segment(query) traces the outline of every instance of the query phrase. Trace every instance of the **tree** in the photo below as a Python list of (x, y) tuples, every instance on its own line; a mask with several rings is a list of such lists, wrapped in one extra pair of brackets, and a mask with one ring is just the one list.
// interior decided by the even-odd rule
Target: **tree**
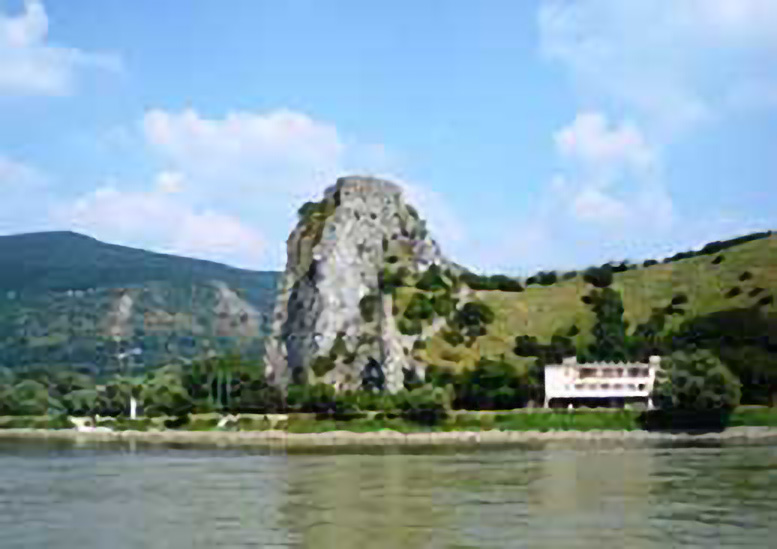
[(592, 331), (595, 340), (589, 349), (591, 356), (597, 360), (608, 361), (623, 361), (627, 360), (626, 327), (623, 318), (624, 310), (620, 294), (611, 288), (605, 288), (600, 290), (595, 290), (590, 294), (592, 308), (596, 316), (596, 322)]
[(63, 396), (61, 401), (68, 414), (78, 416), (92, 416), (99, 410), (99, 397), (97, 391), (93, 389), (79, 389), (70, 392)]
[(740, 403), (741, 389), (740, 381), (720, 360), (709, 351), (700, 350), (693, 352), (676, 352), (665, 358), (658, 373), (653, 392), (653, 400), (658, 407), (671, 410), (704, 411), (732, 410)]
[(183, 373), (181, 367), (176, 365), (170, 365), (162, 368), (153, 373), (143, 386), (140, 393), (140, 399), (143, 405), (146, 415), (153, 416), (163, 415), (176, 416), (181, 416), (191, 413), (194, 409), (194, 402), (183, 382)]
[(428, 425), (439, 423), (446, 417), (450, 408), (450, 398), (448, 392), (441, 387), (434, 387), (429, 384), (409, 391), (403, 389), (393, 396), (394, 404), (405, 419)]
[(444, 290), (449, 288), (448, 282), (443, 278), (441, 268), (435, 264), (432, 264), (422, 275), (416, 284), (416, 288), (427, 291)]
[(462, 308), (457, 311), (454, 324), (461, 327), (461, 331), (473, 338), (484, 334), (486, 325), (492, 323), (495, 317), (494, 313), (485, 303), (475, 301), (464, 304)]
[(422, 319), (428, 319), (432, 317), (435, 311), (433, 304), (425, 294), (419, 293), (414, 293), (405, 310), (404, 315), (407, 319), (413, 320)]
[(613, 271), (610, 265), (605, 264), (599, 267), (589, 267), (584, 273), (583, 277), (584, 281), (598, 288), (605, 288), (611, 285), (613, 278)]
[(47, 388), (39, 382), (31, 379), (27, 379), (21, 381), (15, 385), (6, 389), (4, 394), (0, 395), (0, 406), (7, 415), (23, 415), (27, 416), (48, 414), (50, 406), (50, 399)]
[(525, 406), (528, 399), (529, 388), (527, 382), (517, 374), (514, 366), (502, 360), (496, 360), (481, 358), (473, 369), (464, 371), (457, 385), (454, 403), (456, 408), (498, 410), (511, 409)]

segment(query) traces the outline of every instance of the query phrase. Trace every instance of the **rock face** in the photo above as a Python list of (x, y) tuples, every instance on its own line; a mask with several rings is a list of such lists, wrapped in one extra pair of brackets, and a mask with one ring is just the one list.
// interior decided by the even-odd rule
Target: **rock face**
[(411, 276), (423, 273), (432, 265), (448, 268), (454, 265), (446, 261), (415, 210), (405, 203), (400, 188), (391, 182), (372, 178), (352, 176), (339, 179), (335, 185), (327, 189), (322, 202), (305, 204), (300, 210), (300, 221), (288, 239), (288, 259), (273, 317), (271, 334), (266, 343), (266, 369), (269, 379), (283, 388), (290, 383), (328, 383), (341, 390), (373, 385), (393, 392), (402, 387), (406, 376), (423, 376), (423, 365), (413, 359), (408, 350), (419, 336), (404, 335), (399, 332), (392, 312), (394, 308), (392, 292), (385, 290), (392, 273), (400, 271)]

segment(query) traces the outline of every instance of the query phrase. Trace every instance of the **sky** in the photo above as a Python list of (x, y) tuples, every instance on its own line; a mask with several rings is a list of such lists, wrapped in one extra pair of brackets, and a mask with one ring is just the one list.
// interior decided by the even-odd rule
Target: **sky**
[(286, 239), (302, 202), (316, 199), (341, 175), (362, 174), (392, 179), (403, 186), (408, 201), (421, 212), (446, 256), (476, 271), (524, 276), (542, 269), (573, 269), (610, 261), (661, 258), (708, 242), (777, 227), (777, 4), (772, 0), (543, 0), (473, 2), (466, 0), (322, 1), (206, 0), (0, 0), (0, 234), (69, 229), (109, 242), (223, 262), (250, 269), (284, 269)]

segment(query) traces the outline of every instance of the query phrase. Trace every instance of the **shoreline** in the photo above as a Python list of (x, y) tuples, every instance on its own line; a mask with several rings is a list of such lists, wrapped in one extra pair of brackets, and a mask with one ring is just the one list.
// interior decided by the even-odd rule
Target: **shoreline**
[(625, 442), (727, 442), (750, 443), (777, 442), (777, 427), (749, 427), (739, 426), (729, 428), (721, 432), (692, 433), (682, 432), (656, 432), (640, 430), (587, 430), (511, 431), (506, 430), (421, 432), (405, 433), (388, 429), (370, 432), (334, 431), (315, 433), (291, 433), (281, 430), (249, 431), (179, 431), (171, 430), (149, 431), (90, 431), (17, 428), (0, 430), (0, 440), (41, 440), (87, 442), (111, 442), (132, 441), (141, 443), (225, 447), (250, 447), (284, 449), (310, 449), (326, 447), (449, 447), (464, 446), (469, 447), (519, 445), (528, 443), (558, 441)]

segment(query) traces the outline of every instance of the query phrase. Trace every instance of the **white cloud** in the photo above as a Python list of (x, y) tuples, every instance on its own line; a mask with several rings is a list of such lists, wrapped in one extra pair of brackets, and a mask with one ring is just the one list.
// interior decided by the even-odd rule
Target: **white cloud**
[(636, 218), (645, 217), (656, 225), (667, 225), (671, 219), (671, 202), (660, 181), (658, 154), (633, 122), (610, 123), (604, 114), (597, 112), (584, 112), (578, 114), (570, 125), (558, 131), (554, 137), (557, 152), (563, 164), (563, 172), (555, 177), (550, 184), (551, 192), (568, 202), (568, 211), (580, 221), (613, 226), (634, 223)]
[(162, 171), (156, 176), (156, 188), (159, 192), (166, 193), (177, 193), (182, 191), (184, 187), (184, 175), (178, 172)]
[(306, 200), (318, 200), (338, 176), (355, 173), (378, 176), (385, 174), (407, 189), (407, 197), (430, 222), (430, 228), (443, 245), (461, 233), (453, 216), (439, 195), (417, 184), (411, 185), (392, 175), (393, 158), (383, 147), (344, 140), (334, 125), (314, 119), (304, 114), (284, 109), (267, 112), (234, 111), (219, 117), (208, 117), (193, 109), (176, 112), (156, 109), (147, 112), (140, 123), (141, 137), (159, 165), (153, 180), (137, 190), (126, 186), (120, 190), (114, 185), (90, 193), (60, 210), (57, 218), (92, 233), (96, 237), (214, 259), (220, 249), (229, 250), (229, 257), (221, 256), (220, 260), (255, 268), (283, 268), (286, 260), (286, 241), (289, 231), (297, 221), (297, 209)]
[(0, 230), (2, 234), (50, 229), (46, 216), (47, 209), (52, 201), (51, 176), (36, 167), (16, 160), (0, 153)]
[(329, 183), (341, 167), (344, 148), (335, 126), (314, 120), (306, 115), (288, 110), (277, 110), (266, 113), (239, 111), (227, 113), (222, 119), (208, 118), (191, 109), (177, 113), (160, 110), (148, 111), (142, 122), (144, 134), (150, 147), (167, 165), (193, 179), (210, 183), (218, 182), (218, 192), (239, 192), (245, 199), (249, 196), (264, 199), (269, 193), (294, 194), (307, 197), (313, 190), (317, 190)]
[(654, 154), (640, 130), (632, 122), (625, 122), (617, 127), (609, 127), (606, 117), (598, 112), (584, 112), (578, 114), (571, 125), (557, 132), (554, 137), (558, 153), (562, 156), (600, 169), (606, 167), (616, 167), (641, 171), (650, 169), (655, 160)]
[(613, 121), (598, 111), (587, 111), (578, 114), (568, 125), (558, 130), (553, 138), (559, 161), (558, 171), (536, 199), (531, 215), (512, 232), (516, 236), (499, 249), (490, 251), (490, 255), (521, 257), (527, 274), (538, 269), (575, 268), (584, 265), (629, 258), (635, 248), (649, 255), (670, 233), (673, 226), (673, 208), (671, 198), (663, 183), (660, 154), (637, 124), (631, 121)]
[(112, 70), (119, 70), (121, 66), (119, 59), (112, 55), (85, 52), (79, 49), (52, 45), (47, 43), (49, 21), (43, 4), (38, 0), (25, 0), (23, 12), (17, 15), (0, 14), (0, 94), (64, 95), (72, 92), (75, 85), (75, 75), (78, 70), (91, 67)]
[(560, 62), (568, 68), (583, 95), (596, 100), (606, 99), (639, 115), (642, 123), (665, 136), (671, 136), (700, 122), (721, 115), (721, 111), (740, 105), (744, 96), (751, 106), (772, 105), (777, 85), (777, 3), (772, 0), (689, 0), (667, 1), (645, 0), (589, 0), (585, 1), (545, 0), (539, 12), (539, 21), (542, 50), (550, 58)]
[(145, 192), (119, 190), (114, 185), (106, 185), (80, 198), (73, 203), (61, 206), (54, 212), (55, 219), (62, 224), (112, 242), (138, 246), (146, 246), (154, 250), (226, 262), (242, 267), (256, 267), (264, 251), (264, 239), (256, 229), (243, 223), (235, 217), (205, 209), (197, 209), (161, 187)]
[(38, 186), (45, 181), (45, 177), (40, 171), (33, 167), (17, 161), (5, 156), (0, 155), (0, 188), (5, 192), (13, 190), (27, 190), (32, 186)]

